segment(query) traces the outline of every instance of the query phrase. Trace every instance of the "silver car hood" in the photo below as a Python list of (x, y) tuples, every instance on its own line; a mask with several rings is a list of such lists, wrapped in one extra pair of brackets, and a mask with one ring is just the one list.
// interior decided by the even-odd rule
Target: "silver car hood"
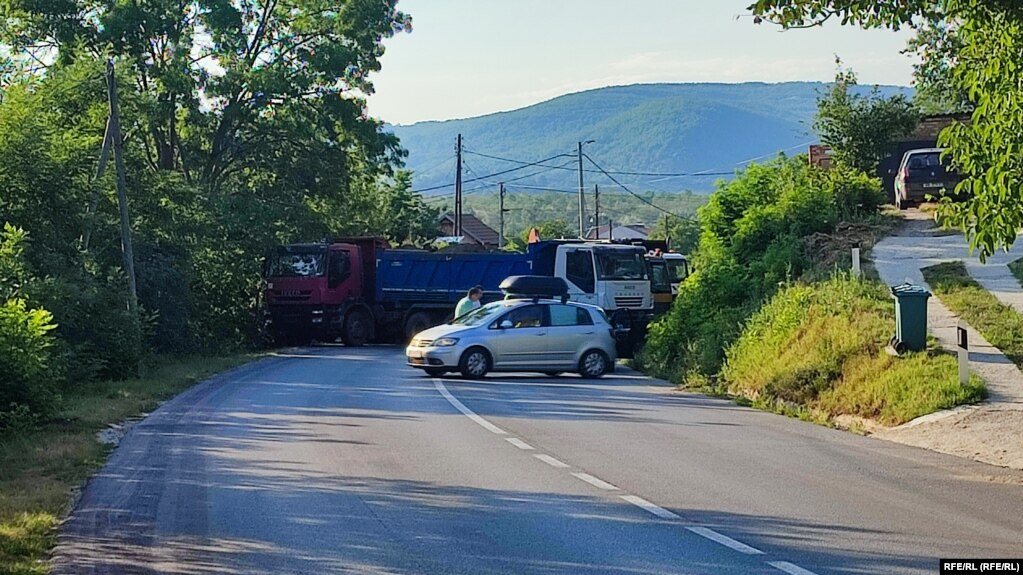
[(445, 324), (433, 327), (418, 333), (415, 337), (417, 339), (435, 340), (447, 336), (453, 336), (476, 329), (479, 326), (466, 326)]

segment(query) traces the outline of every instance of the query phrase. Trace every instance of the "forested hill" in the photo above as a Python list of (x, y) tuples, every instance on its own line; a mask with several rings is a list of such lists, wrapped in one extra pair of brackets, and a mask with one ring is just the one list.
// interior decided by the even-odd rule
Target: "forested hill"
[[(720, 172), (731, 173), (741, 162), (786, 150), (796, 154), (814, 139), (811, 128), (817, 96), (827, 84), (807, 82), (771, 84), (757, 83), (729, 84), (651, 84), (609, 87), (565, 95), (525, 108), (473, 118), (444, 121), (433, 121), (391, 127), (409, 153), (406, 165), (414, 172), (414, 188), (430, 188), (453, 182), (455, 135), (463, 134), (467, 170), (465, 179), (484, 178), (466, 183), (466, 189), (541, 172), (513, 183), (524, 190), (533, 185), (575, 189), (578, 176), (568, 169), (527, 168), (490, 179), (489, 174), (513, 168), (517, 164), (480, 156), (472, 152), (514, 160), (532, 161), (575, 152), (578, 141), (594, 140), (584, 151), (607, 170), (664, 173), (712, 172), (701, 177), (614, 176), (624, 185), (650, 191), (710, 191)], [(575, 166), (568, 156), (544, 164), (569, 168)], [(880, 89), (885, 95), (910, 89), (884, 85)], [(586, 182), (612, 184), (609, 180), (595, 173)], [(426, 194), (446, 192), (442, 188)], [(872, 88), (858, 87), (865, 92)]]

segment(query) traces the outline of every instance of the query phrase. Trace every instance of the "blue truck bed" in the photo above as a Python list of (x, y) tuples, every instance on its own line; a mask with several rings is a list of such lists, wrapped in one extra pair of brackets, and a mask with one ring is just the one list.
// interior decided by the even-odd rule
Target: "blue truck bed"
[(502, 296), (498, 286), (506, 277), (514, 275), (529, 275), (533, 273), (531, 256), (527, 254), (505, 253), (441, 253), (412, 250), (386, 250), (377, 254), (376, 278), (376, 298), (378, 302), (440, 303), (453, 304), (463, 297), (472, 286), (481, 285), (485, 291), (484, 299), (488, 301), (498, 299)]

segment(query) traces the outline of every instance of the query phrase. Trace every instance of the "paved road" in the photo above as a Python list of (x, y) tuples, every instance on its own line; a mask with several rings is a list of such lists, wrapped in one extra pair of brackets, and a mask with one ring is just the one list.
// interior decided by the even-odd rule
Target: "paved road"
[(547, 574), (723, 574), (937, 573), (937, 558), (1023, 556), (1023, 474), (848, 434), (698, 396), (676, 393), (655, 381), (629, 374), (590, 382), (579, 378), (493, 377), (481, 382), (430, 378), (406, 368), (397, 348), (312, 348), (250, 364), (188, 391), (134, 428), (100, 474), (87, 487), (74, 514), (61, 531), (54, 573), (232, 573)]

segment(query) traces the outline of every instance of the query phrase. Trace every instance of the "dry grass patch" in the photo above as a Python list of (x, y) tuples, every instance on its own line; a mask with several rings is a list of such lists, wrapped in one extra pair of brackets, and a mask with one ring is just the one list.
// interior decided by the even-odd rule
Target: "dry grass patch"
[(197, 358), (174, 361), (155, 368), (145, 377), (126, 381), (93, 383), (77, 386), (64, 393), (63, 408), (58, 417), (40, 427), (0, 435), (0, 573), (15, 575), (43, 574), (49, 570), (44, 561), (53, 544), (54, 528), (68, 509), (72, 490), (103, 464), (110, 450), (96, 440), (96, 433), (109, 425), (154, 409), (158, 404), (211, 375), (256, 358), (251, 353), (219, 358)]

